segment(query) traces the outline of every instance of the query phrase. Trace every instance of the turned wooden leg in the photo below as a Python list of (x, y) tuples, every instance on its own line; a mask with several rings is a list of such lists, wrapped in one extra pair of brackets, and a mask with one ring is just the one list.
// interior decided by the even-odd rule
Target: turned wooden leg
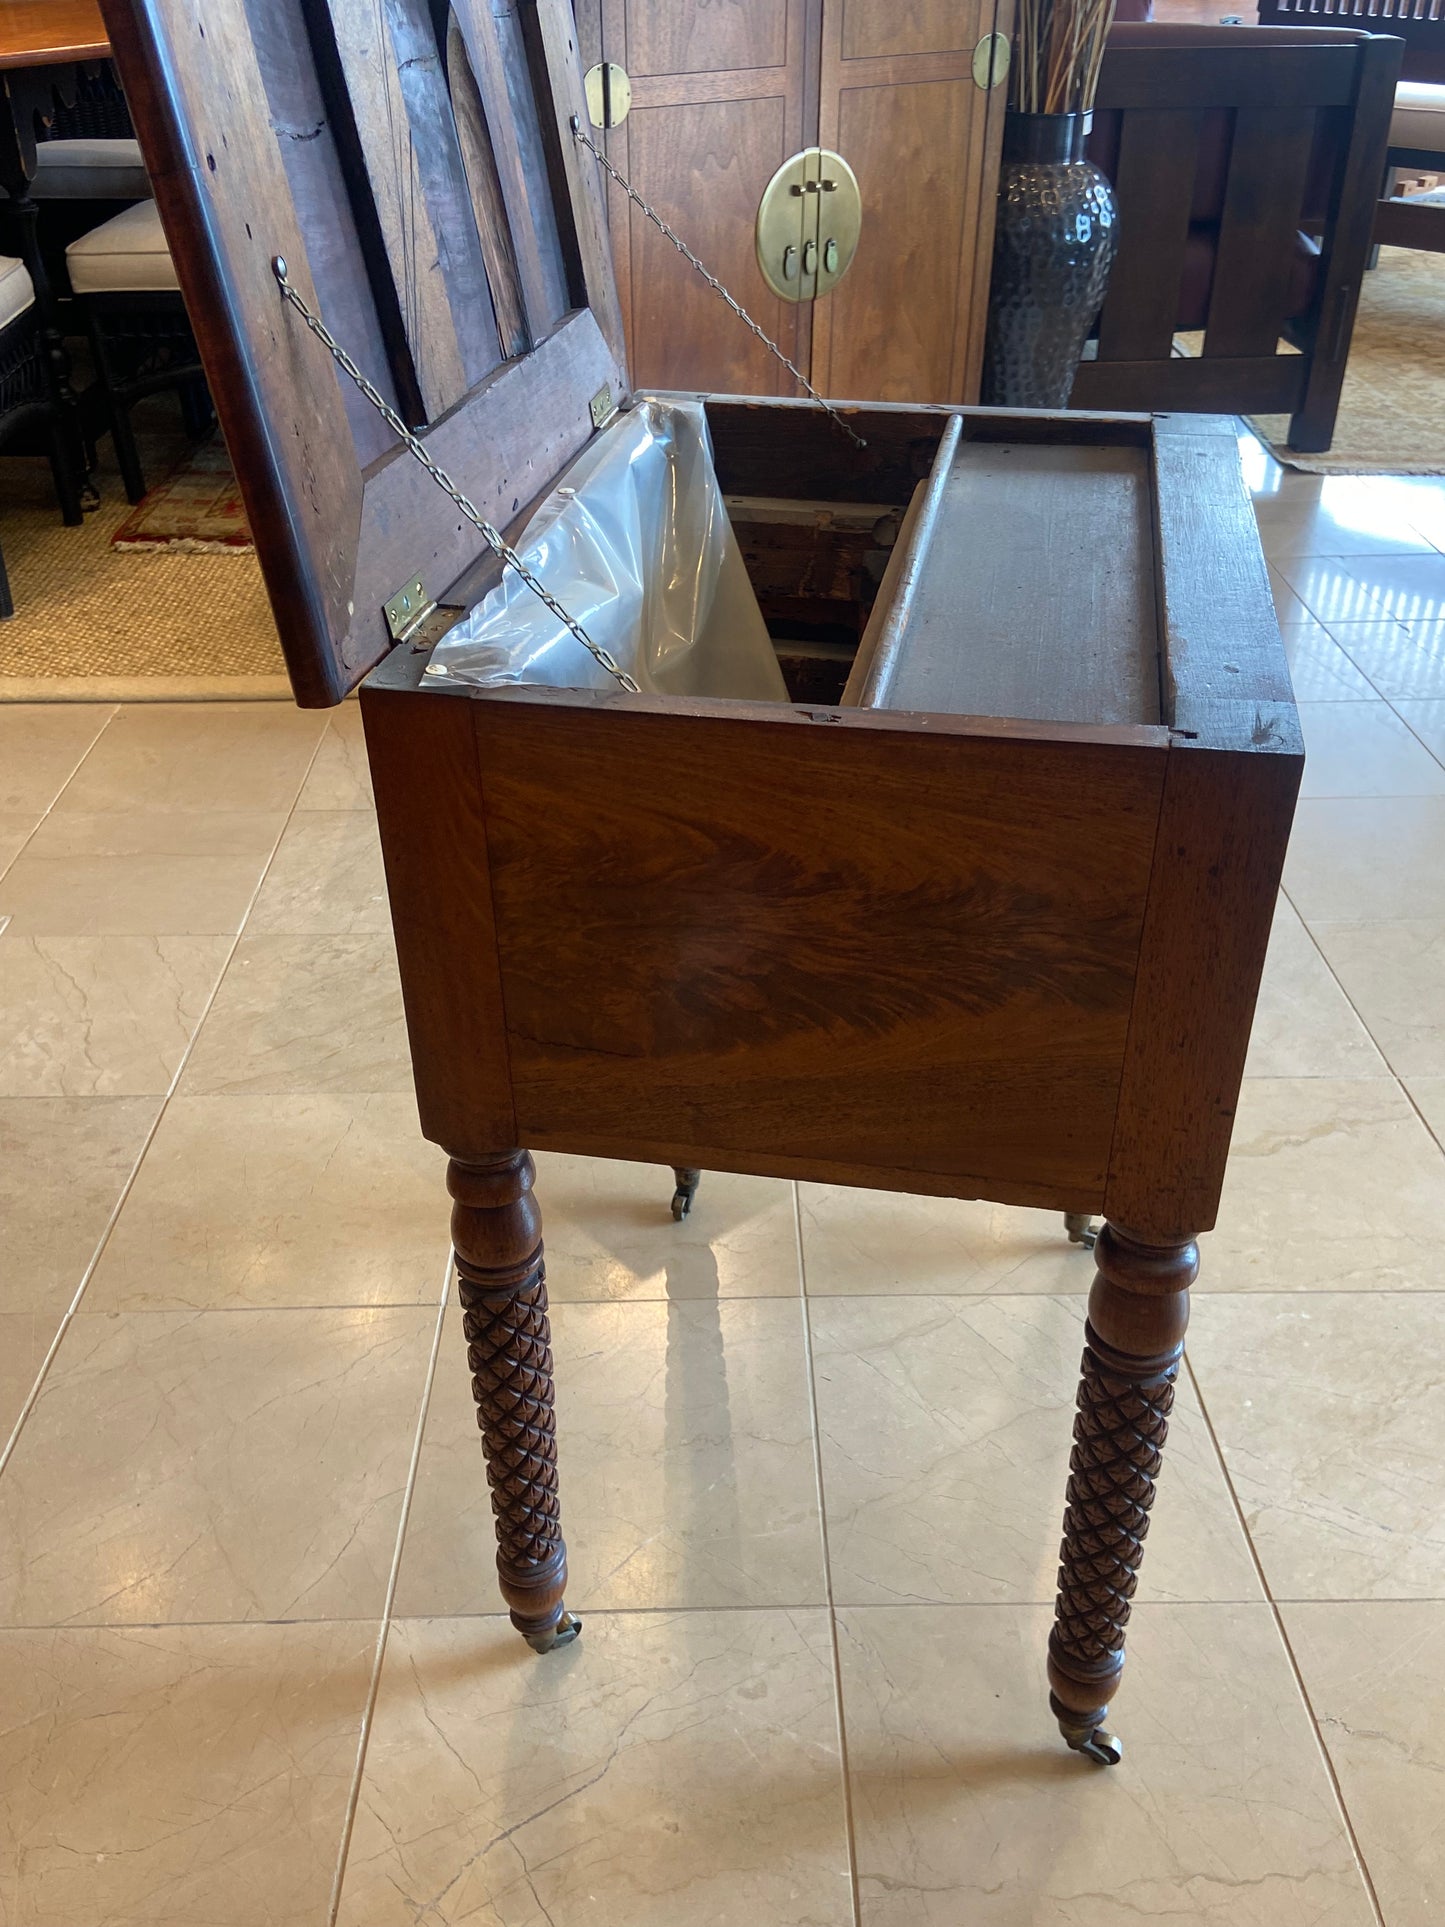
[(452, 1231), (468, 1356), (496, 1524), (500, 1587), (515, 1625), (539, 1653), (576, 1637), (581, 1623), (565, 1610), (566, 1554), (561, 1534), (553, 1403), (553, 1373), (539, 1210), (533, 1194), (534, 1167), (530, 1154), (516, 1149), (481, 1161), (450, 1161), (446, 1180), (453, 1200)]
[(1183, 1348), (1191, 1286), (1199, 1267), (1195, 1244), (1151, 1245), (1114, 1224), (1104, 1224), (1095, 1247), (1097, 1270), (1091, 1293), (1067, 1496), (1055, 1623), (1049, 1642), (1050, 1703), (1069, 1746), (1104, 1764), (1118, 1763), (1121, 1748), (1103, 1726), (1124, 1662), (1124, 1644)]

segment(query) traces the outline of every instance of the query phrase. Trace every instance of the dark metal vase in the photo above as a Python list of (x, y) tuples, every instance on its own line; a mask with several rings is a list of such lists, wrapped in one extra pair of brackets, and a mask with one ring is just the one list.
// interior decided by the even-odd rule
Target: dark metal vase
[(1006, 115), (988, 321), (983, 399), (992, 405), (1057, 409), (1066, 408), (1086, 336), (1100, 308), (1117, 244), (1117, 207), (1109, 181), (1082, 154), (1088, 116), (1011, 112)]

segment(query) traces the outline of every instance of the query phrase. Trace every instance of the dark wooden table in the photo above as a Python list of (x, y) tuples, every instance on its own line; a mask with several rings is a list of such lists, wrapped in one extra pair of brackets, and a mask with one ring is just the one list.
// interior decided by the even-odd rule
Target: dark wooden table
[(59, 63), (108, 58), (110, 50), (108, 37), (95, 0), (0, 0), (0, 70), (20, 69)]

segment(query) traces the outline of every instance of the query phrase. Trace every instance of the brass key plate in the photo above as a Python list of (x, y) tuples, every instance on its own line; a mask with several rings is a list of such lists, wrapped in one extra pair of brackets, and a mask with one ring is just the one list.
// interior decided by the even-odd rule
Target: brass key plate
[(755, 233), (757, 261), (771, 290), (789, 302), (799, 302), (827, 295), (847, 271), (856, 253), (861, 230), (861, 196), (856, 175), (841, 154), (813, 146), (789, 157), (771, 178), (759, 204)]

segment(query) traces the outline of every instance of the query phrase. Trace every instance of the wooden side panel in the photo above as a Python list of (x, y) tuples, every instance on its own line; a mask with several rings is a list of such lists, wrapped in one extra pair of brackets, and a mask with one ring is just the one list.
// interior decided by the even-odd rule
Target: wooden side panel
[(850, 0), (824, 9), (819, 139), (843, 153), (858, 174), (863, 200), (863, 229), (853, 266), (834, 292), (817, 303), (813, 330), (814, 384), (831, 397), (945, 402), (975, 399), (980, 375), (999, 148), (1007, 87), (979, 88), (972, 76), (973, 49), (982, 36), (1007, 23), (1012, 9), (993, 0), (960, 0), (946, 7), (926, 0), (896, 6), (884, 0)]
[(1187, 743), (1171, 748), (1137, 987), (1104, 1208), (1108, 1217), (1151, 1242), (1164, 1244), (1189, 1239), (1215, 1224), (1253, 1016), (1303, 762), (1302, 755), (1214, 750)]
[(1176, 735), (1171, 747), (1106, 1204), (1108, 1215), (1152, 1242), (1167, 1243), (1191, 1237), (1214, 1224), (1237, 1100), (1303, 760), (1297, 715), (1251, 506), (1240, 475), (1236, 425), (1228, 418), (1174, 417), (1157, 422), (1155, 454), (1167, 672), (1164, 694)]
[(362, 688), (361, 705), (374, 787), (422, 1129), (426, 1136), (460, 1159), (513, 1148), (518, 1142), (511, 1093), (471, 706), (466, 696), (415, 689), (400, 678), (389, 688), (381, 677)]
[(751, 1168), (781, 1168), (783, 1159), (918, 1174), (961, 1195), (1017, 1195), (1020, 1183), (1079, 1200), (1102, 1199), (1165, 757), (1148, 742), (1031, 739), (943, 725), (926, 733), (856, 712), (748, 711), (675, 714), (636, 699), (569, 704), (515, 696), (474, 702), (518, 1127), (524, 1142), (582, 1144), (627, 1156), (643, 1144), (706, 1145)]
[(1252, 506), (1241, 472), (1237, 426), (1232, 418), (1177, 415), (1156, 420), (1154, 453), (1165, 648), (1165, 719), (1187, 739), (1207, 747), (1241, 750), (1272, 749), (1302, 753), (1288, 668)]

